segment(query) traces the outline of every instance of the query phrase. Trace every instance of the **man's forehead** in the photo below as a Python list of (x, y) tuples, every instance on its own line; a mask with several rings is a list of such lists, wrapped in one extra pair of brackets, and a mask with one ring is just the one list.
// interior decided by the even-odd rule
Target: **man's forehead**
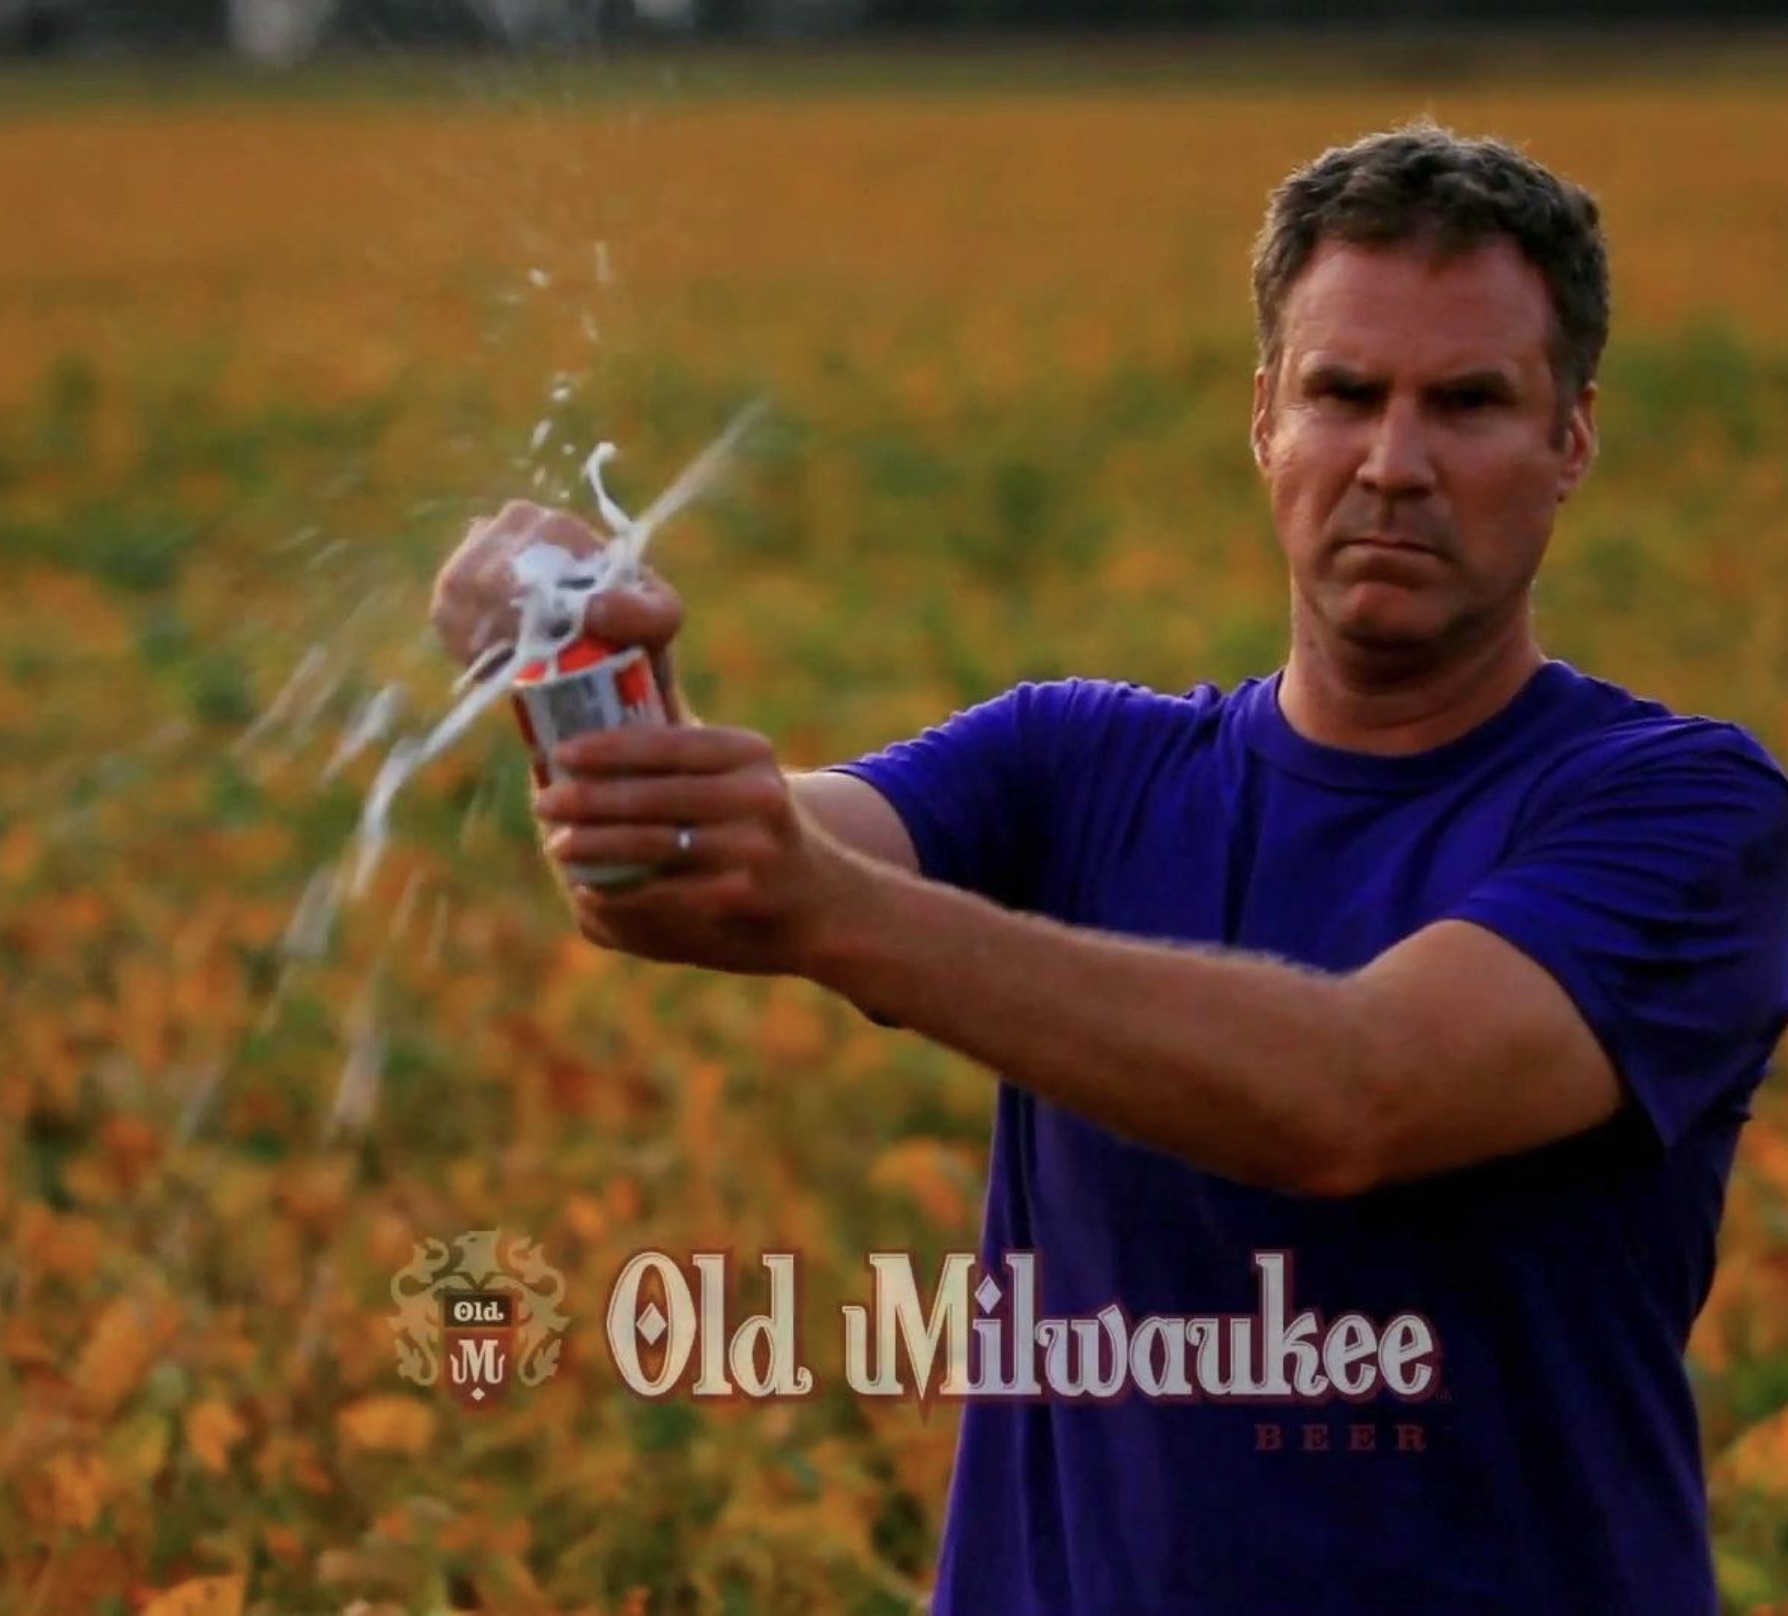
[(1544, 280), (1511, 243), (1500, 240), (1445, 256), (1420, 246), (1369, 247), (1343, 242), (1324, 242), (1288, 293), (1281, 330), (1284, 359), (1300, 373), (1322, 364), (1369, 370), (1415, 363), (1424, 369), (1517, 371), (1549, 361), (1551, 306)]

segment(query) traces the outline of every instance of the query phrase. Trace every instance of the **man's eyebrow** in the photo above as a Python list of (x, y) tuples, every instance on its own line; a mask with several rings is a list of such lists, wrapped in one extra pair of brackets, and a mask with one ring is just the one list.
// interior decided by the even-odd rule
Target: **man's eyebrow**
[(1337, 361), (1320, 361), (1303, 370), (1298, 377), (1298, 383), (1305, 391), (1315, 391), (1327, 387), (1340, 386), (1352, 389), (1382, 387), (1384, 383), (1343, 362)]
[(1429, 391), (1446, 394), (1465, 392), (1481, 392), (1500, 398), (1512, 398), (1517, 392), (1515, 381), (1503, 370), (1492, 366), (1467, 371), (1448, 377), (1432, 386)]
[[(1481, 393), (1499, 399), (1513, 399), (1518, 393), (1517, 383), (1504, 368), (1481, 366), (1443, 377), (1423, 389), (1432, 396), (1445, 396), (1463, 393)], [(1316, 392), (1331, 388), (1340, 388), (1350, 391), (1381, 391), (1388, 385), (1385, 379), (1341, 361), (1318, 361), (1297, 376), (1298, 387), (1307, 392)]]

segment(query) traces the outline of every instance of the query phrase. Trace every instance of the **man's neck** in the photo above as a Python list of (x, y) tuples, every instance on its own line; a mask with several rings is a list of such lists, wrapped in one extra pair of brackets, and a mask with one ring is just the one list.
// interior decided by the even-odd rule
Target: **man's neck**
[(1530, 634), (1477, 648), (1473, 652), (1425, 665), (1404, 661), (1399, 667), (1349, 653), (1338, 655), (1313, 639), (1297, 634), (1280, 686), (1279, 705), (1286, 720), (1297, 734), (1317, 744), (1381, 755), (1413, 754), (1446, 744), (1485, 723), (1513, 700), (1547, 659)]

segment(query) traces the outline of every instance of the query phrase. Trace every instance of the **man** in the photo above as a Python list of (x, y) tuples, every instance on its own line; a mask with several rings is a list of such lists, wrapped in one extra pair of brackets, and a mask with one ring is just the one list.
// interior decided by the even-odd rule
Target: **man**
[[(1172, 696), (1086, 679), (1023, 686), (857, 764), (789, 778), (759, 735), (693, 723), (592, 737), (567, 749), (578, 776), (537, 799), (554, 858), (668, 865), (665, 875), (625, 894), (575, 893), (581, 930), (597, 945), (730, 971), (800, 974), (1001, 1074), (982, 1260), (1036, 1252), (1043, 1315), (1263, 1316), (1263, 1254), (1287, 1253), (1285, 1314), (1314, 1309), (1300, 1340), (1414, 1315), (1431, 1352), (1373, 1381), (1299, 1376), (1300, 1397), (1240, 1397), (1271, 1365), (1230, 1362), (1207, 1330), (1196, 1396), (971, 1402), (965, 1411), (933, 1608), (942, 1616), (1348, 1613), (1709, 1616), (1717, 1609), (1685, 1341), (1708, 1288), (1724, 1188), (1746, 1108), (1788, 1017), (1788, 781), (1753, 739), (1729, 724), (1679, 717), (1543, 655), (1529, 596), (1559, 508), (1590, 468), (1609, 292), (1593, 199), (1509, 148), (1418, 125), (1326, 153), (1275, 192), (1254, 261), (1260, 349), (1251, 437), (1291, 576), (1290, 651), (1275, 676)], [(504, 558), (532, 538), (591, 545), (572, 517), (516, 505), (474, 531), (437, 584), (436, 624), (462, 657), (478, 650), (472, 626), (502, 601)], [(658, 584), (592, 607), (594, 631), (664, 648), (681, 614)]]

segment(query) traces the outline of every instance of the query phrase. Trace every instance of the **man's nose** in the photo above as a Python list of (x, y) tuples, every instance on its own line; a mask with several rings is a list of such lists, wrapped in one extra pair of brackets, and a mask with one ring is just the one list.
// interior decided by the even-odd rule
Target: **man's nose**
[(1395, 400), (1387, 403), (1374, 422), (1366, 453), (1356, 474), (1358, 481), (1370, 491), (1385, 496), (1424, 492), (1433, 488), (1435, 474), (1428, 434), (1418, 409)]

